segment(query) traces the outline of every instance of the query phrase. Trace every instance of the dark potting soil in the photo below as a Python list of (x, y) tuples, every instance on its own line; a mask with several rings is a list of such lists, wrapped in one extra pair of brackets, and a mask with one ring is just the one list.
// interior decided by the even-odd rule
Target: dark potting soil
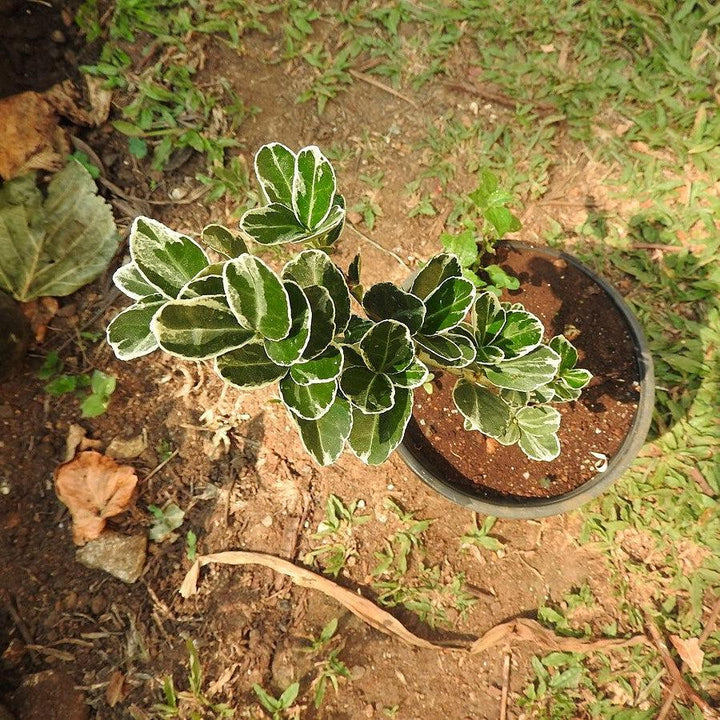
[(475, 431), (463, 430), (463, 419), (451, 399), (456, 376), (436, 373), (431, 395), (420, 389), (415, 392), (415, 408), (404, 440), (413, 452), (429, 459), (435, 471), (453, 484), (485, 496), (554, 497), (579, 487), (597, 474), (596, 465), (601, 461), (590, 453), (603, 454), (610, 460), (621, 446), (636, 414), (639, 396), (639, 372), (627, 323), (608, 295), (585, 274), (564, 260), (541, 255), (530, 249), (517, 250), (501, 245), (496, 262), (521, 281), (520, 289), (506, 294), (500, 299), (521, 303), (540, 318), (546, 329), (547, 338), (563, 333), (573, 342), (579, 353), (578, 367), (589, 369), (594, 377), (577, 402), (555, 404), (562, 416), (559, 434), (562, 454), (552, 462), (529, 460), (517, 446), (503, 446)]

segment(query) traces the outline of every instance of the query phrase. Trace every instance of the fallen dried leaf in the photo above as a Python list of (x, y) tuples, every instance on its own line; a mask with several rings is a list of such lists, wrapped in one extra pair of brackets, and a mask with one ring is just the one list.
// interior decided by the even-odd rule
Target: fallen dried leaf
[(58, 312), (60, 308), (59, 303), (55, 297), (41, 297), (21, 304), (21, 308), (23, 313), (30, 323), (36, 342), (40, 344), (44, 341), (47, 331), (48, 325)]
[(683, 639), (676, 635), (670, 635), (670, 640), (677, 651), (680, 657), (686, 664), (692, 673), (701, 673), (703, 664), (704, 652), (700, 647), (698, 638), (693, 638)]
[(69, 428), (66, 440), (66, 450), (64, 462), (68, 462), (72, 460), (78, 450), (82, 451), (86, 450), (99, 448), (102, 444), (100, 440), (94, 440), (86, 437), (87, 431), (81, 426), (77, 424), (71, 424)]
[(118, 464), (112, 459), (95, 451), (86, 451), (78, 454), (74, 459), (59, 466), (55, 472), (55, 486), (58, 497), (69, 509), (73, 519), (73, 539), (76, 544), (81, 545), (99, 536), (106, 524), (106, 518), (116, 515), (127, 509), (137, 482), (137, 477), (132, 467)]
[(116, 670), (111, 676), (105, 693), (106, 702), (111, 708), (118, 704), (123, 698), (125, 694), (124, 689), (125, 677), (121, 672)]

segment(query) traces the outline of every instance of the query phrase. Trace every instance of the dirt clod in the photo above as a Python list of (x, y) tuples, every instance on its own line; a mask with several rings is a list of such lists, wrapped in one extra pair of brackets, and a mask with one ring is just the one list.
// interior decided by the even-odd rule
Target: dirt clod
[(88, 707), (85, 703), (83, 694), (75, 689), (72, 677), (62, 671), (48, 670), (27, 676), (19, 688), (14, 694), (11, 705), (16, 717), (25, 720), (86, 720), (89, 716)]

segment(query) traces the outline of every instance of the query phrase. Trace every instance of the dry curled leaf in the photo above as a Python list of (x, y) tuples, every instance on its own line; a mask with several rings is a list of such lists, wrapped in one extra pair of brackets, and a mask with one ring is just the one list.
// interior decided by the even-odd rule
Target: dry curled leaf
[(683, 639), (676, 635), (671, 635), (670, 640), (677, 651), (680, 657), (688, 667), (692, 673), (701, 673), (703, 664), (704, 652), (700, 647), (698, 638), (690, 637), (692, 638)]
[(58, 497), (69, 508), (73, 521), (73, 539), (76, 544), (81, 545), (99, 536), (105, 527), (106, 518), (116, 515), (127, 509), (137, 482), (137, 477), (133, 468), (126, 465), (120, 465), (110, 458), (95, 451), (85, 451), (78, 454), (74, 459), (59, 466), (55, 472), (55, 486)]

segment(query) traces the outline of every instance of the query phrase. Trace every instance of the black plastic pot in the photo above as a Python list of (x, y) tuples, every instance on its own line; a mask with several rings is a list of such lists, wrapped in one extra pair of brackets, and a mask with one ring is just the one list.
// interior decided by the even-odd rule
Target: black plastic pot
[(651, 423), (655, 391), (653, 363), (644, 334), (636, 318), (617, 290), (578, 260), (567, 253), (525, 243), (507, 242), (510, 248), (518, 250), (527, 249), (553, 260), (562, 259), (586, 275), (610, 297), (627, 326), (634, 348), (640, 387), (637, 408), (629, 431), (620, 448), (610, 460), (607, 469), (571, 491), (552, 497), (489, 496), (479, 488), (475, 493), (472, 488), (462, 487), (438, 474), (431, 462), (409, 443), (404, 441), (397, 450), (401, 457), (423, 482), (452, 502), (482, 514), (515, 519), (532, 519), (563, 513), (577, 508), (605, 491), (630, 465), (643, 445)]

